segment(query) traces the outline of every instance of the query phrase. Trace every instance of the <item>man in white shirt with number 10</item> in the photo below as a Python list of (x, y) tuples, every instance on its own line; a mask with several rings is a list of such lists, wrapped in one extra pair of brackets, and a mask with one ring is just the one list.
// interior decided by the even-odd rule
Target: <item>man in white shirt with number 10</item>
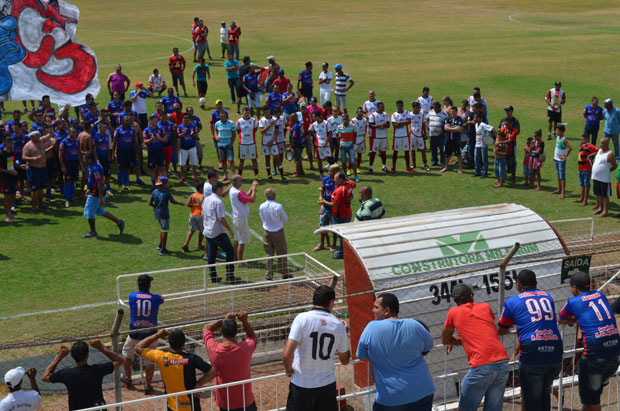
[(348, 326), (345, 321), (340, 321), (331, 313), (335, 300), (335, 290), (323, 284), (314, 291), (313, 300), (314, 307), (311, 311), (299, 314), (294, 320), (291, 329), (283, 354), (283, 361), (286, 374), (292, 377), (290, 383), (286, 410), (311, 410), (334, 411), (338, 410), (336, 398), (337, 394), (333, 353), (337, 353), (342, 365), (348, 364), (351, 356), (348, 346)]

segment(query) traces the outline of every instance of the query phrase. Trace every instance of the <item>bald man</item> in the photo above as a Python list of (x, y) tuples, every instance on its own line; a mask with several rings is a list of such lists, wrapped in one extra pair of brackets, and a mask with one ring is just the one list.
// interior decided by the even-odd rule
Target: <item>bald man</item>
[(43, 209), (49, 207), (43, 203), (43, 189), (47, 184), (47, 169), (46, 152), (53, 150), (54, 146), (45, 144), (51, 139), (50, 133), (43, 137), (39, 131), (33, 131), (28, 136), (30, 141), (24, 145), (22, 153), (22, 159), (27, 165), (27, 178), (31, 188), (31, 195), (32, 207), (31, 212), (37, 212), (37, 207)]
[(373, 198), (372, 194), (373, 195), (371, 187), (365, 186), (360, 189), (360, 200), (362, 203), (360, 208), (355, 214), (355, 221), (364, 221), (382, 218), (386, 212), (382, 203), (378, 198)]
[[(284, 225), (289, 220), (281, 205), (275, 201), (276, 197), (275, 189), (267, 188), (264, 193), (267, 200), (259, 206), (259, 214), (263, 223), (264, 232), (263, 241), (265, 251), (267, 256), (270, 257), (277, 255), (281, 256), (287, 254), (287, 246), (284, 231)], [(279, 258), (279, 264), (283, 279), (291, 278), (293, 276), (288, 274), (287, 257)], [(268, 259), (266, 263), (266, 274), (265, 279), (269, 281), (273, 280), (273, 259)]]

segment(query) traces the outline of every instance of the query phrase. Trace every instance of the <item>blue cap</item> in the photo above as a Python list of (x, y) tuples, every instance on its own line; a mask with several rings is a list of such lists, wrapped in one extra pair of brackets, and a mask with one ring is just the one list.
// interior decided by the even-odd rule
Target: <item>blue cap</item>
[(285, 70), (281, 69), (277, 72), (280, 74), (284, 74), (284, 71)]
[(334, 68), (335, 69), (342, 69), (342, 65), (339, 63), (335, 65)]
[(169, 182), (168, 177), (164, 176), (160, 176), (157, 181), (156, 185), (161, 185)]

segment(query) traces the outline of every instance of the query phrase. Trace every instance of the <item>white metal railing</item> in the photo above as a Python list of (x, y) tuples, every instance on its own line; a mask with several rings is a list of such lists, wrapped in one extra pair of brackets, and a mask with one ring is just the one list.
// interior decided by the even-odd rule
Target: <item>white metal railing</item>
[[(285, 410), (289, 379), (284, 372), (230, 383), (208, 386), (176, 393), (148, 397), (88, 408), (82, 411), (100, 411), (117, 408), (117, 410), (130, 409), (156, 409), (166, 410), (168, 400), (172, 397), (177, 405), (180, 397), (187, 396), (191, 398), (193, 409), (194, 396), (210, 396), (209, 408), (201, 404), (203, 410), (220, 410), (215, 401), (215, 390), (226, 390), (227, 396), (227, 403), (230, 399), (228, 396), (230, 388), (252, 384), (252, 390), (258, 410)], [(352, 392), (343, 394), (339, 392), (337, 398), (339, 411), (343, 402), (349, 400), (355, 401), (360, 400), (372, 405), (375, 391), (370, 385), (370, 363), (359, 360), (356, 360), (345, 366), (337, 362), (335, 374), (338, 387), (350, 387)], [(366, 364), (366, 373), (368, 377), (367, 388), (355, 391), (355, 364)], [(245, 390), (242, 389), (244, 403), (245, 405)], [(346, 372), (342, 370), (346, 367)]]

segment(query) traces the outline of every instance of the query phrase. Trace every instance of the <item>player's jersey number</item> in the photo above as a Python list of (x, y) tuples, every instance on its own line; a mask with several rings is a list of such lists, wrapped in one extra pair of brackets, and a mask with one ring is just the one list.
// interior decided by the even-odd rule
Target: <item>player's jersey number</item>
[(323, 333), (313, 332), (309, 334), (312, 341), (312, 359), (315, 360), (318, 358), (322, 360), (329, 360), (332, 356), (332, 351), (335, 341), (335, 336), (330, 333)]

